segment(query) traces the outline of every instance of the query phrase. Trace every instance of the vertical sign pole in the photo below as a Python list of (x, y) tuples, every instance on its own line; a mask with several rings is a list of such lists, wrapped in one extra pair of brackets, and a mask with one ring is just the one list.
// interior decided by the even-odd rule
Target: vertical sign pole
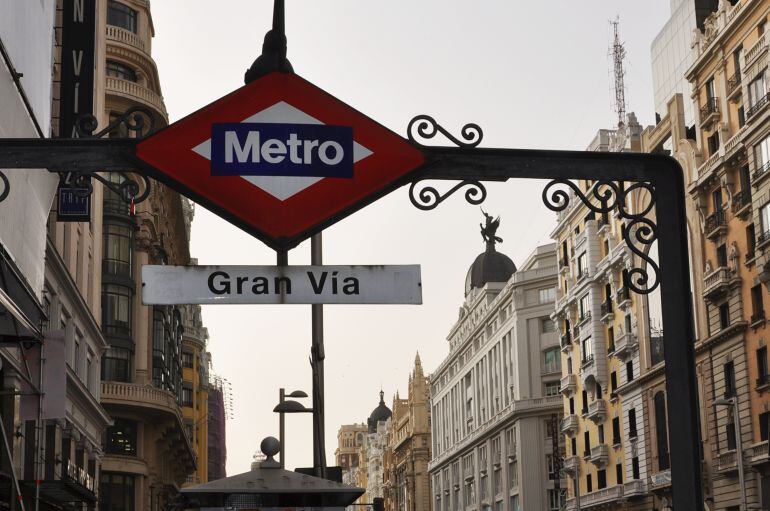
[[(312, 341), (311, 360), (313, 387), (312, 391), (313, 409), (313, 427), (314, 469), (316, 477), (326, 477), (326, 470), (324, 416), (324, 362), (325, 358), (323, 332), (323, 305), (314, 303), (311, 307)], [(322, 233), (311, 236), (311, 265), (322, 265)]]

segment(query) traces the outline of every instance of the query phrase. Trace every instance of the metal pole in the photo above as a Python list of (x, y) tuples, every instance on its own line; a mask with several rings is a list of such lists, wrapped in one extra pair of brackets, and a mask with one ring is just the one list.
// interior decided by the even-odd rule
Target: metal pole
[[(279, 431), (280, 453), (280, 468), (285, 468), (285, 423), (284, 412), (279, 412)], [(279, 392), (279, 405), (284, 402), (285, 394), (285, 389), (280, 387)]]
[(21, 510), (21, 511), (25, 511), (25, 507), (18, 481), (14, 464), (13, 455), (7, 438), (3, 415), (0, 412), (0, 433), (2, 434), (3, 444), (8, 457), (11, 474), (16, 492), (16, 494)]
[(576, 511), (580, 511), (580, 500), (579, 479), (579, 472), (577, 468), (576, 468), (574, 480), (575, 489), (576, 505)]
[[(311, 363), (313, 382), (313, 428), (314, 468), (317, 477), (326, 477), (326, 466), (324, 430), (324, 362), (325, 358), (323, 332), (323, 305), (314, 303), (311, 307), (312, 341), (311, 352)], [(322, 265), (322, 234), (319, 233), (311, 237), (311, 265)]]
[(740, 427), (738, 413), (738, 402), (737, 397), (732, 397), (733, 413), (733, 418), (736, 440), (737, 460), (739, 483), (741, 494), (741, 511), (747, 511), (748, 509), (747, 505), (745, 479), (744, 478), (744, 463), (742, 443), (742, 436), (740, 432)]
[(37, 444), (35, 452), (35, 505), (34, 507), (35, 511), (39, 511), (40, 505), (40, 487), (43, 476), (43, 454), (42, 450), (43, 436), (43, 429), (42, 407), (44, 395), (43, 392), (43, 371), (45, 362), (44, 353), (45, 342), (41, 342), (40, 347), (39, 372), (39, 386), (38, 409), (36, 429), (36, 440)]

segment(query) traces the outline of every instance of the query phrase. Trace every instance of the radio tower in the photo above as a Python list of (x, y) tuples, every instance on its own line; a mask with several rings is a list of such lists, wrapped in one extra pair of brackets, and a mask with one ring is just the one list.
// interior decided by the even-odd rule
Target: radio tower
[(613, 21), (609, 21), (613, 29), (614, 37), (611, 49), (613, 60), (615, 102), (614, 107), (618, 117), (618, 128), (625, 127), (626, 117), (625, 88), (624, 81), (625, 70), (624, 72), (623, 60), (626, 56), (626, 51), (624, 45), (620, 40), (619, 33), (619, 16)]

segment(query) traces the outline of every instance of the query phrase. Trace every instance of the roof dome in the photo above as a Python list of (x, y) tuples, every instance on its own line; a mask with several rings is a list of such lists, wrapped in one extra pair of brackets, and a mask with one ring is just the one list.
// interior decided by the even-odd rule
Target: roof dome
[(380, 400), (379, 404), (372, 412), (369, 417), (367, 422), (368, 426), (368, 433), (374, 433), (377, 431), (377, 426), (378, 422), (386, 422), (392, 415), (392, 411), (385, 405), (384, 398), (384, 393), (381, 389), (380, 394)]
[(467, 272), (465, 284), (465, 293), (466, 297), (470, 293), (471, 289), (478, 288), (482, 288), (487, 282), (507, 282), (510, 278), (517, 270), (513, 261), (506, 255), (496, 251), (494, 242), (487, 241), (486, 250), (477, 257)]

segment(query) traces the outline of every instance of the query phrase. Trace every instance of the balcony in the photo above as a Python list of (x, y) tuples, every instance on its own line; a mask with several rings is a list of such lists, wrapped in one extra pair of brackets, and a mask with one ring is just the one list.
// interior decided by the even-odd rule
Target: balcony
[(597, 374), (597, 365), (594, 358), (593, 353), (584, 357), (581, 361), (581, 377), (583, 381), (585, 381), (592, 377), (596, 378)]
[(746, 462), (750, 465), (758, 465), (770, 462), (770, 454), (768, 448), (768, 441), (766, 440), (749, 446), (745, 451), (744, 455)]
[(756, 41), (754, 45), (747, 49), (744, 53), (745, 67), (749, 66), (767, 49), (766, 38), (766, 34), (762, 34), (762, 36)]
[(607, 402), (603, 399), (597, 399), (589, 404), (587, 418), (597, 424), (604, 421), (607, 416)]
[(563, 469), (565, 473), (570, 474), (574, 474), (579, 468), (580, 464), (580, 460), (578, 456), (569, 456), (564, 459), (563, 464)]
[(727, 86), (727, 95), (728, 99), (731, 99), (738, 94), (741, 90), (741, 81), (742, 77), (739, 70), (728, 79)]
[(590, 459), (591, 462), (598, 467), (601, 468), (607, 465), (609, 458), (608, 454), (609, 450), (608, 446), (605, 444), (600, 444), (591, 448)]
[(137, 49), (147, 54), (146, 46), (143, 40), (135, 33), (117, 26), (107, 25), (106, 28), (106, 37), (108, 41), (112, 41), (119, 42)]
[(770, 170), (770, 161), (767, 161), (756, 169), (754, 171), (752, 174), (752, 184), (757, 187), (758, 182), (762, 180), (768, 174), (768, 170)]
[(746, 117), (747, 121), (752, 120), (760, 112), (765, 108), (770, 100), (770, 94), (765, 94), (750, 106), (750, 107), (746, 112)]
[(722, 266), (712, 272), (704, 277), (704, 286), (703, 295), (705, 299), (713, 301), (727, 293), (730, 289), (739, 279), (730, 268)]
[(572, 395), (575, 391), (576, 388), (577, 378), (575, 374), (570, 374), (561, 378), (560, 385), (560, 392), (566, 396)]
[(746, 154), (741, 150), (744, 148), (743, 139), (747, 129), (745, 125), (732, 136), (724, 145), (724, 152), (725, 160), (731, 160), (739, 154)]
[(614, 319), (613, 307), (613, 303), (611, 299), (608, 299), (601, 304), (601, 322), (608, 323)]
[(617, 300), (617, 304), (619, 308), (624, 310), (631, 305), (630, 295), (628, 287), (622, 287), (616, 292)]
[(609, 225), (609, 215), (606, 213), (600, 215), (597, 221), (597, 234), (601, 234), (606, 231)]
[(718, 98), (714, 97), (709, 97), (706, 101), (700, 108), (701, 126), (707, 130), (713, 123), (719, 119), (719, 105)]
[(565, 333), (563, 333), (560, 337), (560, 342), (561, 350), (564, 352), (568, 351), (572, 349), (572, 340), (571, 336), (569, 332)]
[(757, 311), (752, 313), (751, 317), (750, 318), (750, 325), (754, 327), (758, 326), (759, 324), (764, 322), (766, 318), (765, 319), (765, 314), (764, 310), (759, 310)]
[(624, 498), (632, 498), (638, 496), (642, 496), (647, 494), (647, 486), (644, 480), (636, 479), (637, 480), (632, 480), (624, 484)]
[[(592, 507), (603, 507), (623, 499), (623, 485), (618, 485), (588, 493), (580, 495), (580, 508), (585, 509)], [(576, 499), (571, 498), (566, 501), (568, 511), (577, 509)]]
[(162, 118), (167, 119), (167, 112), (162, 97), (158, 94), (150, 89), (136, 82), (110, 76), (107, 76), (105, 83), (105, 87), (107, 94), (109, 94), (123, 97), (132, 101), (140, 102), (152, 107)]
[(757, 237), (757, 247), (762, 248), (770, 242), (770, 230), (760, 233)]
[(745, 219), (745, 217), (751, 212), (751, 195), (750, 190), (741, 190), (733, 195), (732, 204), (732, 210), (735, 215)]
[(718, 236), (725, 234), (727, 229), (727, 224), (725, 211), (717, 211), (706, 218), (704, 232), (707, 238), (712, 239), (712, 240)]
[(587, 310), (580, 315), (578, 319), (578, 323), (577, 327), (578, 327), (587, 322), (591, 319), (591, 311)]
[(575, 325), (572, 330), (572, 336), (576, 341), (579, 340), (580, 334), (580, 326), (576, 325)]
[(579, 427), (579, 423), (577, 415), (572, 414), (566, 416), (562, 418), (560, 429), (562, 434), (572, 437), (577, 433)]
[(615, 340), (614, 347), (615, 345), (615, 356), (624, 361), (631, 355), (638, 345), (637, 339), (636, 335), (630, 332), (626, 332), (618, 336)]
[(665, 470), (660, 472), (653, 473), (650, 477), (650, 481), (651, 489), (658, 489), (670, 486), (672, 481), (671, 476), (671, 472), (669, 468)]
[(581, 268), (578, 270), (578, 274), (576, 278), (576, 284), (581, 282), (589, 278), (590, 276), (590, 272), (585, 268)]
[(720, 473), (729, 472), (737, 470), (737, 452), (733, 450), (721, 452), (716, 456), (715, 465), (716, 465), (715, 470)]

